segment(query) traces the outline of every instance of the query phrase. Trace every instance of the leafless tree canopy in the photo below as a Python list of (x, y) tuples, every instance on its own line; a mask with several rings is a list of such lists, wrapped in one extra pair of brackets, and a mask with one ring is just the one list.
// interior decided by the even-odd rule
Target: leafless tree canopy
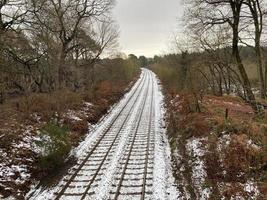
[[(241, 50), (244, 45), (254, 49), (257, 61), (257, 66), (259, 86), (262, 98), (266, 98), (266, 81), (267, 73), (264, 56), (264, 33), (266, 29), (266, 2), (263, 0), (190, 0), (185, 2), (187, 8), (185, 12), (185, 22), (186, 32), (190, 37), (194, 44), (201, 51), (206, 52), (207, 56), (205, 60), (211, 60), (200, 66), (208, 66), (208, 70), (202, 67), (197, 69), (207, 81), (210, 86), (214, 91), (214, 83), (218, 86), (220, 95), (221, 94), (224, 87), (229, 93), (229, 85), (235, 85), (235, 88), (240, 88), (243, 98), (249, 101), (254, 109), (258, 109), (256, 104), (255, 97), (252, 91), (252, 85), (245, 67), (241, 54)], [(211, 75), (211, 79), (207, 76), (207, 72)], [(223, 88), (221, 83), (225, 83)], [(224, 50), (227, 54), (223, 53)]]
[(0, 0), (0, 7), (0, 69), (1, 73), (0, 78), (0, 91), (2, 95), (7, 92), (25, 92), (36, 91), (43, 92), (50, 91), (65, 87), (69, 87), (73, 89), (83, 88), (87, 85), (89, 76), (83, 75), (92, 69), (102, 54), (106, 52), (110, 49), (116, 48), (118, 35), (117, 28), (110, 16), (110, 12), (114, 4), (113, 0)]

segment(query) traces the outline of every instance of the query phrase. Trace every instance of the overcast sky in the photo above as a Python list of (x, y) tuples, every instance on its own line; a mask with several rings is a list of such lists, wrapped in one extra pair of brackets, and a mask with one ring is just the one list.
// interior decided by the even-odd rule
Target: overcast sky
[(178, 19), (182, 12), (181, 0), (117, 0), (116, 6), (114, 10), (114, 16), (120, 28), (120, 37), (119, 41), (120, 43), (121, 51), (127, 54), (133, 53), (138, 56), (143, 55), (150, 57), (157, 54), (162, 54), (168, 50), (168, 44), (173, 33), (177, 29), (179, 24)]

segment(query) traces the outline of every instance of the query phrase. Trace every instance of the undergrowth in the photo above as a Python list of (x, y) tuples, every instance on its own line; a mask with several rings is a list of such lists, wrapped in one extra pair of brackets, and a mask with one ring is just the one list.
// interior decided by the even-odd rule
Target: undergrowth
[(68, 128), (65, 126), (60, 125), (54, 121), (51, 121), (43, 126), (40, 130), (40, 139), (37, 143), (41, 150), (42, 151), (39, 160), (39, 166), (41, 170), (45, 173), (56, 173), (60, 168), (63, 164), (66, 157), (71, 148), (71, 144), (69, 140), (68, 133)]

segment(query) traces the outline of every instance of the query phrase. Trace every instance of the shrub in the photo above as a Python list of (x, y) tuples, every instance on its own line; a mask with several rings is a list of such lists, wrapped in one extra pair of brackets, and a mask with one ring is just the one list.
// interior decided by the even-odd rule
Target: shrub
[(41, 149), (41, 155), (39, 159), (39, 166), (42, 172), (46, 173), (57, 172), (60, 167), (64, 164), (64, 161), (71, 147), (68, 136), (68, 128), (64, 126), (60, 126), (60, 125), (54, 122), (50, 122), (43, 126), (40, 130), (41, 140), (37, 142), (37, 144)]
[(28, 96), (23, 97), (16, 101), (15, 102), (17, 109), (23, 113), (28, 117), (33, 113), (38, 113), (44, 120), (48, 120), (53, 116), (55, 112), (60, 113), (67, 109), (70, 109), (78, 107), (81, 104), (82, 100), (82, 95), (78, 93), (73, 92), (69, 90), (65, 89), (66, 90), (56, 91), (54, 92), (49, 94), (43, 93), (36, 94), (34, 93)]

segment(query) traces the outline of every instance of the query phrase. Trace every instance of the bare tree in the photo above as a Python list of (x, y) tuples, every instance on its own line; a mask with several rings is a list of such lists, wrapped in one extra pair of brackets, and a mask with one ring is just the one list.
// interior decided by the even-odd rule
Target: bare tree
[[(248, 8), (251, 15), (247, 16), (248, 19), (246, 23), (249, 24), (253, 24), (254, 28), (254, 35), (253, 34), (252, 38), (254, 42), (254, 46), (251, 46), (255, 49), (256, 56), (257, 60), (258, 73), (260, 85), (261, 96), (262, 98), (266, 98), (266, 87), (264, 77), (263, 63), (262, 54), (261, 39), (263, 31), (263, 22), (264, 14), (263, 10), (265, 5), (263, 1), (261, 0), (248, 0), (244, 1), (244, 3)], [(249, 36), (251, 31), (253, 31), (253, 30), (247, 30), (247, 37)], [(249, 44), (245, 42), (241, 39), (241, 43), (242, 42), (250, 46)]]
[[(94, 35), (88, 35), (83, 30), (83, 37), (78, 37), (76, 42), (75, 53), (75, 62), (78, 68), (80, 66), (85, 68), (86, 73), (83, 73), (83, 78), (86, 88), (90, 87), (91, 88), (93, 87), (94, 79), (94, 69), (97, 62), (100, 61), (100, 56), (104, 54), (108, 55), (108, 52), (113, 50), (117, 48), (117, 44), (118, 34), (116, 26), (111, 19), (107, 19), (99, 21), (95, 24)], [(81, 60), (81, 62), (77, 61)], [(102, 63), (97, 63), (100, 64)]]
[(242, 83), (246, 93), (248, 101), (254, 110), (257, 111), (258, 109), (255, 98), (251, 88), (251, 84), (241, 59), (239, 47), (240, 32), (241, 30), (240, 24), (242, 16), (241, 15), (242, 7), (244, 4), (244, 0), (191, 0), (190, 3), (189, 12), (187, 13), (188, 17), (188, 22), (190, 23), (189, 28), (190, 28), (196, 31), (203, 32), (219, 25), (223, 25), (231, 27), (232, 35), (232, 40), (231, 44), (232, 48), (232, 55), (234, 63), (237, 67), (241, 77)]
[(32, 0), (32, 2), (34, 9), (35, 18), (37, 18), (39, 23), (44, 26), (52, 32), (56, 33), (58, 38), (60, 42), (60, 51), (58, 57), (58, 87), (65, 87), (66, 72), (66, 63), (65, 63), (68, 53), (74, 49), (76, 45), (73, 41), (78, 34), (81, 29), (85, 27), (92, 30), (91, 26), (94, 20), (98, 20), (104, 15), (108, 13), (111, 8), (113, 4), (113, 0), (66, 0), (64, 1), (60, 0)]

